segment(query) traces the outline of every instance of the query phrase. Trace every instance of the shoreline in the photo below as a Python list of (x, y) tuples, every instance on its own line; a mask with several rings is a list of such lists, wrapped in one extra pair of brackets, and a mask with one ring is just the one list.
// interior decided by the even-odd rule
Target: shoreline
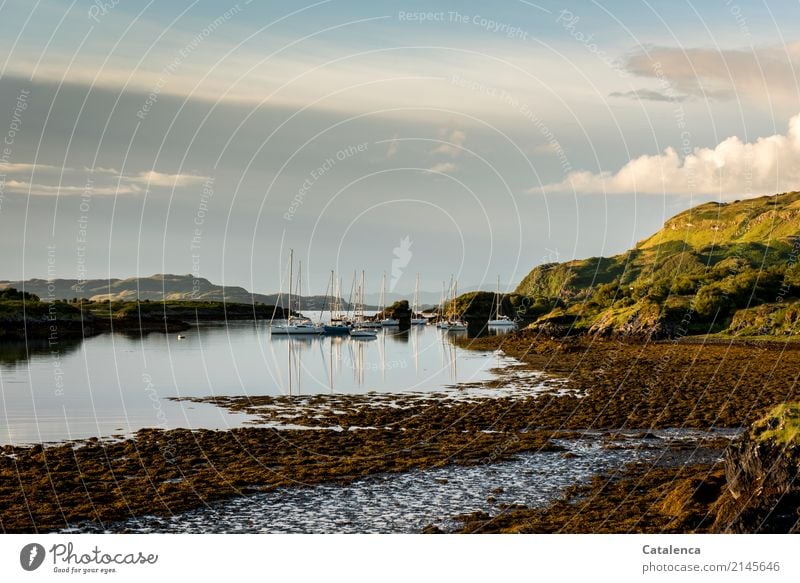
[[(370, 405), (370, 396), (337, 396), (335, 407), (302, 411), (290, 422), (301, 427), (336, 423), (342, 431), (248, 427), (223, 431), (197, 430), (141, 430), (132, 438), (110, 443), (95, 439), (55, 446), (1, 447), (0, 472), (4, 477), (0, 501), (0, 530), (7, 532), (46, 532), (87, 520), (107, 523), (147, 514), (171, 515), (219, 500), (280, 487), (324, 483), (348, 483), (365, 476), (444, 466), (499, 463), (522, 451), (560, 451), (553, 441), (592, 432), (646, 432), (661, 428), (698, 429), (741, 428), (753, 422), (771, 405), (800, 397), (792, 379), (800, 375), (800, 345), (766, 347), (662, 343), (640, 344), (577, 340), (562, 342), (536, 339), (525, 333), (470, 340), (470, 348), (500, 349), (553, 380), (566, 383), (572, 390), (565, 394), (553, 391), (522, 398), (492, 398), (447, 402), (409, 402), (400, 407)], [(275, 419), (295, 404), (291, 398), (269, 397), (238, 398), (200, 399), (233, 410), (262, 414), (262, 420)], [(568, 497), (546, 509), (530, 509), (525, 519), (534, 528), (553, 528), (569, 508)], [(488, 531), (498, 518), (465, 517), (465, 530)], [(634, 468), (625, 471), (633, 484), (667, 474)], [(525, 382), (525, 377), (512, 370), (486, 386)], [(603, 523), (610, 532), (624, 532), (632, 526), (622, 520)], [(675, 479), (659, 482), (658, 490), (692, 476), (676, 474)], [(576, 525), (579, 532), (594, 532), (590, 518)], [(695, 478), (718, 471), (710, 467), (692, 469)], [(652, 524), (636, 523), (642, 532), (664, 526), (653, 519)], [(645, 497), (629, 497), (633, 508), (649, 503)], [(308, 397), (324, 404), (326, 396)], [(400, 402), (404, 395), (392, 394), (391, 399)]]

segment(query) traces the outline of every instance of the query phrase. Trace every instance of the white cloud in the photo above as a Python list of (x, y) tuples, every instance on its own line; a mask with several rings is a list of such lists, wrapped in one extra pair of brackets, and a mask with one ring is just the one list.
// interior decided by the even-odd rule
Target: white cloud
[(399, 150), (399, 142), (397, 134), (395, 134), (390, 142), (385, 156), (387, 160), (395, 157)]
[[(206, 181), (209, 177), (192, 174), (171, 174), (152, 171), (143, 172), (130, 176), (124, 176), (112, 168), (94, 168), (94, 172), (87, 168), (80, 170), (65, 167), (63, 172), (71, 174), (69, 184), (50, 184), (17, 179), (8, 180), (3, 184), (6, 192), (18, 194), (29, 194), (39, 196), (63, 196), (89, 194), (93, 196), (106, 196), (136, 194), (145, 191), (148, 187), (169, 188), (178, 188), (195, 186)], [(23, 174), (31, 175), (32, 164), (19, 163), (0, 165), (0, 172), (8, 175)], [(61, 171), (61, 167), (36, 164), (36, 170)]]
[(434, 165), (428, 169), (430, 172), (445, 173), (449, 173), (453, 172), (459, 168), (456, 164), (449, 162), (441, 162)]
[(205, 176), (190, 174), (171, 174), (152, 171), (146, 172), (141, 172), (132, 177), (124, 177), (129, 182), (149, 186), (176, 188), (201, 184), (210, 178)]
[(463, 153), (462, 147), (466, 139), (466, 133), (461, 130), (454, 130), (450, 131), (446, 130), (440, 130), (439, 134), (441, 139), (446, 142), (439, 145), (431, 151), (431, 154), (440, 154), (447, 155), (454, 158), (457, 157)]
[(51, 185), (35, 183), (24, 181), (12, 180), (7, 182), (5, 186), (7, 191), (19, 194), (30, 194), (35, 196), (80, 195), (87, 193), (93, 195), (114, 195), (133, 194), (141, 192), (141, 188), (135, 184), (115, 186), (97, 187), (93, 187), (89, 189), (85, 186)]
[(736, 136), (729, 137), (713, 148), (695, 148), (692, 153), (682, 157), (674, 148), (667, 148), (661, 155), (645, 155), (630, 161), (615, 173), (580, 171), (570, 173), (564, 181), (539, 188), (532, 188), (529, 192), (559, 192), (679, 194), (712, 194), (730, 197), (756, 196), (794, 190), (800, 187), (800, 113), (790, 119), (787, 133), (758, 138), (755, 142), (744, 142)]
[[(33, 172), (62, 172), (62, 167), (58, 166), (43, 164), (17, 163), (4, 163), (0, 162), (0, 173), (7, 174), (24, 174), (29, 175)], [(65, 167), (63, 171), (68, 172), (73, 169)]]

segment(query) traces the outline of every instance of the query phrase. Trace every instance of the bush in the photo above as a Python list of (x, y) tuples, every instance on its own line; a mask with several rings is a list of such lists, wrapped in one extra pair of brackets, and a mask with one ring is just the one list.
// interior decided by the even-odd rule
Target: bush
[(13, 288), (7, 288), (0, 291), (0, 300), (18, 300), (38, 302), (40, 298), (34, 294), (27, 292), (18, 291), (17, 289)]
[(695, 312), (702, 318), (710, 320), (718, 317), (727, 315), (734, 305), (729, 296), (716, 284), (711, 284), (701, 287), (696, 296), (694, 306)]

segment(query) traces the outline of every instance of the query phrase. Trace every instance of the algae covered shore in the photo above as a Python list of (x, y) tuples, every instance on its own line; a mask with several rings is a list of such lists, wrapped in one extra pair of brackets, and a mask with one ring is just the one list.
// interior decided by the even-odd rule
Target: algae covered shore
[[(674, 342), (640, 344), (590, 339), (546, 340), (526, 330), (512, 335), (466, 341), (474, 348), (502, 350), (523, 363), (502, 372), (483, 389), (514, 385), (521, 390), (491, 398), (423, 399), (409, 395), (383, 399), (372, 396), (267, 397), (202, 399), (227, 408), (257, 415), (260, 424), (228, 431), (144, 430), (127, 439), (26, 447), (4, 447), (0, 456), (0, 528), (5, 532), (52, 531), (89, 520), (103, 525), (142, 514), (168, 516), (219, 500), (272, 489), (322, 483), (348, 483), (365, 476), (452, 465), (499, 464), (522, 452), (561, 451), (563, 439), (606, 439), (624, 433), (646, 443), (657, 429), (742, 430), (765, 416), (774, 405), (798, 400), (796, 380), (800, 372), (800, 345), (791, 343), (721, 344)], [(726, 531), (735, 521), (734, 504), (729, 501), (723, 460), (732, 432), (716, 437), (662, 444), (669, 454), (647, 463), (634, 464), (570, 488), (546, 508), (487, 507), (485, 512), (458, 517), (464, 532), (659, 532)], [(707, 452), (699, 458), (688, 453)]]

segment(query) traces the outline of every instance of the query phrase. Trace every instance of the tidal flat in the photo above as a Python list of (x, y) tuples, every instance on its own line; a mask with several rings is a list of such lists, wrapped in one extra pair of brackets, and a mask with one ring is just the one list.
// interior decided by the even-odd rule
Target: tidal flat
[[(438, 399), (429, 395), (316, 395), (312, 397), (235, 397), (195, 399), (256, 416), (253, 425), (224, 431), (143, 429), (130, 438), (85, 440), (49, 446), (4, 446), (0, 455), (0, 527), (5, 532), (46, 532), (90, 524), (102, 529), (138, 517), (172, 517), (237, 498), (318, 486), (344, 488), (361, 480), (445, 468), (458, 473), (458, 467), (499, 467), (531, 454), (553, 454), (568, 463), (576, 454), (574, 444), (593, 439), (601, 450), (658, 451), (646, 459), (620, 457), (615, 464), (597, 466), (545, 499), (497, 504), (487, 500), (483, 509), (471, 504), (427, 524), (424, 531), (503, 532), (679, 532), (715, 530), (714, 505), (725, 488), (721, 453), (738, 432), (776, 404), (798, 399), (796, 380), (800, 372), (800, 347), (792, 343), (720, 343), (674, 342), (642, 344), (583, 339), (556, 341), (521, 332), (505, 336), (463, 341), (471, 348), (502, 351), (522, 363), (477, 386), (464, 386), (465, 398)], [(478, 389), (492, 396), (467, 396)], [(514, 385), (512, 394), (495, 390)]]

